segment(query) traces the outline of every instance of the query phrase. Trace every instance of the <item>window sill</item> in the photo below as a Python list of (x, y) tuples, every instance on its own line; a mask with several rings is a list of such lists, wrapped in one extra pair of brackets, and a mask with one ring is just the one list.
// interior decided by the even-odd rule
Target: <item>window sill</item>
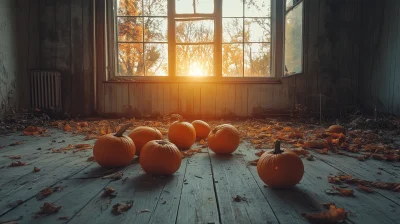
[(296, 73), (288, 75), (284, 75), (282, 78), (282, 79), (289, 78), (295, 76), (301, 75), (305, 73), (301, 72), (300, 73)]
[(243, 78), (229, 77), (216, 78), (210, 77), (177, 77), (173, 78), (169, 77), (117, 77), (119, 78), (114, 80), (102, 81), (105, 83), (209, 83), (232, 84), (280, 84), (282, 83), (280, 79), (270, 77), (266, 78), (250, 77)]

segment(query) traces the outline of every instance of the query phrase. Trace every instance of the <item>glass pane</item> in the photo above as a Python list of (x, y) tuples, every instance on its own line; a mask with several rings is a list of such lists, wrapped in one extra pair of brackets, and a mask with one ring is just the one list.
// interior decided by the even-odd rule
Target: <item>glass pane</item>
[(242, 77), (243, 75), (243, 44), (223, 44), (222, 55), (223, 59), (222, 66), (222, 75), (225, 77)]
[(270, 19), (262, 18), (253, 18), (249, 19), (245, 19), (245, 42), (270, 42), (271, 40), (271, 28)]
[(117, 0), (117, 15), (122, 16), (141, 16), (142, 14), (142, 0)]
[(143, 41), (143, 20), (142, 18), (134, 17), (118, 17), (118, 41), (139, 42)]
[(214, 11), (214, 0), (196, 0), (196, 13), (213, 13)]
[(286, 0), (286, 9), (291, 8), (289, 7), (293, 6), (293, 2), (296, 0)]
[(176, 42), (179, 43), (191, 43), (208, 42), (212, 42), (214, 39), (214, 21), (212, 20), (201, 20), (199, 21), (180, 21), (176, 22)]
[(270, 17), (271, 13), (271, 0), (245, 0), (245, 17)]
[(285, 75), (288, 75), (302, 72), (302, 55), (303, 47), (302, 43), (303, 39), (302, 28), (302, 21), (303, 3), (301, 3), (294, 8), (294, 9), (287, 13), (286, 17), (285, 34)]
[(225, 17), (243, 17), (243, 0), (223, 0), (222, 12), (222, 16)]
[(147, 17), (144, 21), (144, 28), (145, 26), (144, 35), (144, 41), (147, 42), (167, 42), (167, 18), (151, 18)]
[(147, 16), (167, 16), (167, 0), (143, 0), (144, 15)]
[(179, 14), (192, 14), (194, 13), (193, 0), (176, 0), (176, 13)]
[(271, 73), (270, 72), (270, 44), (268, 43), (261, 44), (257, 43), (248, 43), (250, 44), (245, 44), (244, 53), (244, 63), (245, 69), (244, 76), (249, 77), (269, 77)]
[(119, 45), (118, 43), (118, 68), (119, 74), (117, 75), (126, 76), (143, 76), (144, 74), (144, 69), (143, 44), (120, 43)]
[(166, 44), (145, 44), (145, 75), (148, 76), (167, 76), (168, 74), (168, 45)]
[(176, 68), (177, 72), (177, 76), (213, 76), (214, 72), (214, 57), (213, 59), (214, 51), (214, 46), (210, 44), (208, 45), (176, 45), (176, 59), (177, 63)]
[(243, 40), (243, 19), (241, 18), (224, 18), (222, 19), (223, 27), (223, 41), (224, 43), (237, 42), (242, 42)]

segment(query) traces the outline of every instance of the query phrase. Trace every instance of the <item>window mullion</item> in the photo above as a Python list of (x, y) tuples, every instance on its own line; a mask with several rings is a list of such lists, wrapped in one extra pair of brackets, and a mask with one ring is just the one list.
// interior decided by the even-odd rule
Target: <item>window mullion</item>
[(214, 53), (214, 66), (215, 76), (218, 77), (222, 77), (222, 0), (214, 0), (215, 25), (214, 30), (214, 40), (215, 44)]
[(271, 0), (272, 16), (272, 45), (272, 70), (275, 78), (279, 79), (283, 77), (284, 66), (283, 65), (284, 58), (283, 49), (284, 49), (283, 45), (284, 41), (283, 42), (284, 34), (284, 24), (285, 18), (284, 20), (285, 8), (285, 1), (277, 0)]
[(167, 4), (168, 14), (168, 71), (169, 77), (175, 77), (176, 75), (176, 44), (175, 23), (175, 0), (168, 0), (168, 6)]

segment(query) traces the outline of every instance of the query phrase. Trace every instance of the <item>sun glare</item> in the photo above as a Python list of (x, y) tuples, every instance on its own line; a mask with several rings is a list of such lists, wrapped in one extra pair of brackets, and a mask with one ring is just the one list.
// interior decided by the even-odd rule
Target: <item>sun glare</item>
[(200, 63), (195, 62), (191, 64), (190, 67), (190, 74), (188, 75), (193, 76), (203, 76), (205, 75), (200, 65), (198, 64)]

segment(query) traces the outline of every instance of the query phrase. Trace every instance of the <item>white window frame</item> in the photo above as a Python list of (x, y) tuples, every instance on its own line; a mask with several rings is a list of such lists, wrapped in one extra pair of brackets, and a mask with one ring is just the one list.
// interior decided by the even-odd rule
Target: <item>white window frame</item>
[[(281, 79), (284, 77), (284, 33), (285, 13), (286, 9), (285, 4), (285, 0), (271, 0), (271, 73), (273, 77), (223, 77), (222, 74), (222, 0), (214, 0), (215, 16), (215, 30), (220, 30), (215, 32), (214, 68), (215, 72), (214, 76), (202, 77), (180, 76), (176, 76), (175, 61), (176, 57), (175, 52), (175, 41), (173, 38), (172, 32), (168, 31), (168, 76), (117, 76), (117, 46), (116, 15), (116, 0), (108, 0), (106, 5), (107, 9), (106, 17), (106, 71), (107, 75), (106, 80), (111, 81), (115, 80), (122, 81), (164, 82), (177, 82), (181, 81), (200, 82), (217, 82), (260, 83), (281, 83)], [(175, 30), (175, 0), (168, 0), (168, 30)]]

